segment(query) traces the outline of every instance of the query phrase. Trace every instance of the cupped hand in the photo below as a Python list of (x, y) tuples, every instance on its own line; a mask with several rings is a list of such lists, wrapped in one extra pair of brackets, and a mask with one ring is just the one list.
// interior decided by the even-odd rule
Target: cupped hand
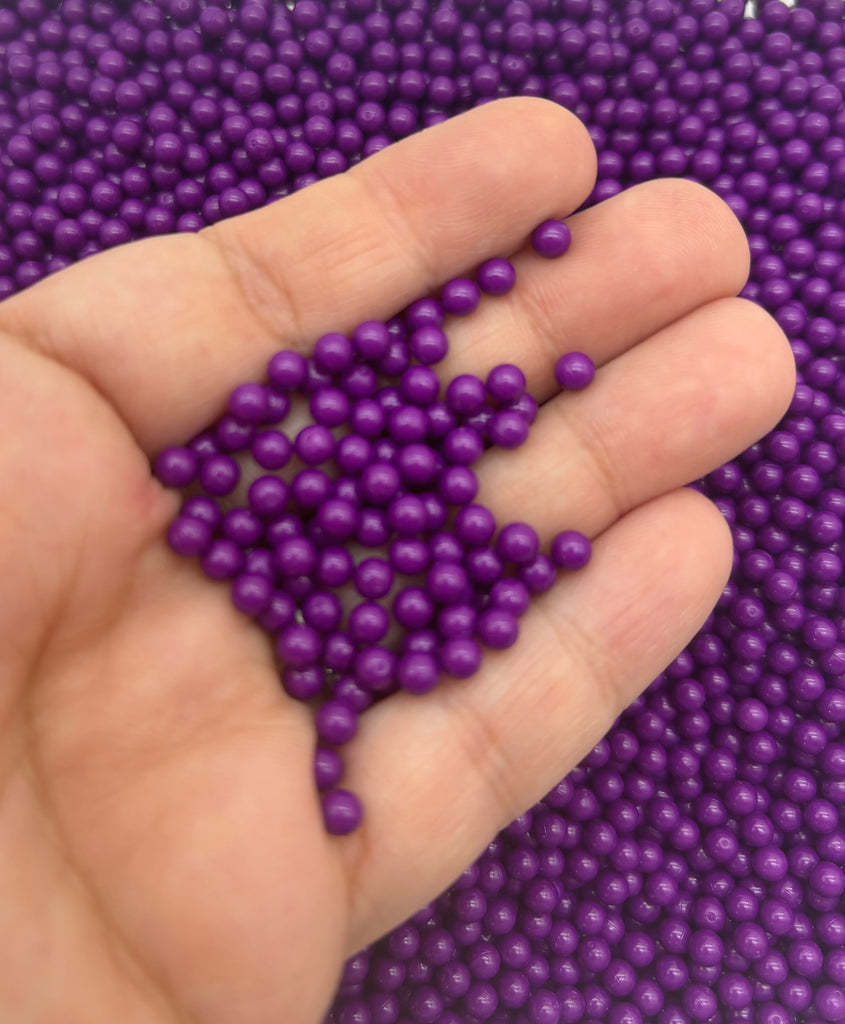
[[(163, 535), (178, 502), (150, 476), (150, 456), (200, 430), (218, 415), (233, 384), (261, 377), (269, 355), (283, 347), (307, 349), (320, 334), (386, 316), (492, 255), (513, 254), (538, 222), (576, 210), (594, 185), (595, 155), (586, 131), (571, 115), (541, 100), (495, 102), (395, 145), (346, 174), (200, 233), (138, 242), (81, 263), (1, 304), (0, 422), (0, 638), (3, 652), (0, 712), (0, 1008), (21, 1024), (314, 1024), (328, 1005), (343, 960), (443, 890), (502, 826), (537, 800), (569, 770), (700, 626), (723, 586), (731, 564), (730, 533), (712, 505), (684, 485), (720, 465), (772, 427), (789, 402), (794, 378), (789, 347), (770, 317), (735, 296), (746, 278), (748, 254), (741, 229), (725, 205), (701, 187), (680, 181), (649, 182), (570, 218), (573, 246), (560, 262), (517, 251), (518, 287), (453, 326), (444, 376), (517, 361), (542, 407), (529, 441), (516, 453), (492, 452), (480, 464), (481, 496), (501, 521), (524, 518), (547, 539), (565, 527), (594, 537), (593, 562), (534, 602), (515, 648), (488, 656), (477, 678), (445, 681), (425, 699), (397, 694), (366, 714), (348, 754), (347, 781), (366, 807), (363, 828), (342, 840), (325, 834), (312, 778), (314, 732), (308, 711), (284, 696), (269, 639), (232, 607), (226, 590), (168, 551)], [(558, 354), (587, 351), (600, 368), (593, 386), (577, 395), (555, 396), (551, 369)]]

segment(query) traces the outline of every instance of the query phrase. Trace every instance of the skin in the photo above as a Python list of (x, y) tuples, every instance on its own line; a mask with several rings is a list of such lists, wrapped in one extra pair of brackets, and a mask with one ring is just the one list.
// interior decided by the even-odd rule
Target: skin
[[(348, 173), (196, 235), (145, 240), (83, 262), (1, 304), (0, 627), (4, 650), (0, 696), (0, 1006), (14, 1006), (20, 1024), (79, 1024), (112, 1019), (132, 1024), (314, 1024), (330, 1003), (343, 960), (443, 891), (503, 826), (543, 796), (601, 737), (619, 714), (696, 632), (721, 591), (731, 567), (730, 534), (715, 507), (685, 485), (732, 457), (772, 427), (789, 403), (795, 375), (787, 341), (766, 313), (735, 297), (747, 275), (748, 255), (741, 229), (725, 205), (697, 185), (678, 181), (650, 182), (571, 219), (573, 246), (563, 261), (545, 261), (521, 247), (534, 224), (578, 209), (594, 183), (595, 155), (585, 130), (571, 115), (545, 101), (522, 99), (492, 103), (389, 148)], [(163, 537), (178, 500), (150, 478), (149, 457), (195, 433), (220, 413), (232, 385), (262, 376), (269, 355), (283, 346), (306, 350), (319, 334), (385, 316), (491, 255), (516, 253), (518, 288), (455, 325), (444, 376), (516, 360), (543, 406), (535, 430), (520, 452), (491, 454), (481, 466), (482, 496), (502, 522), (521, 518), (537, 526), (546, 544), (561, 527), (581, 529), (594, 539), (594, 561), (535, 602), (515, 648), (488, 656), (477, 678), (445, 682), (424, 700), (397, 695), (367, 714), (347, 756), (347, 783), (364, 800), (365, 825), (349, 838), (326, 836), (311, 778), (314, 735), (309, 712), (283, 695), (269, 639), (231, 607), (226, 590), (168, 551)], [(570, 349), (588, 351), (600, 367), (594, 385), (578, 395), (552, 396), (555, 356)]]

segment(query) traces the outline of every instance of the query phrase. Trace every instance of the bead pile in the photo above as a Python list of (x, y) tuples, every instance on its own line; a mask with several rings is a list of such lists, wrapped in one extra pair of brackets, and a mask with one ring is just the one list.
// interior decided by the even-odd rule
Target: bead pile
[[(420, 695), (433, 690), (441, 674), (466, 680), (481, 667), (482, 647), (503, 651), (515, 643), (532, 595), (548, 591), (558, 570), (582, 569), (590, 560), (591, 542), (575, 529), (555, 535), (548, 555), (540, 551), (539, 535), (525, 522), (498, 526), (493, 512), (476, 501), (481, 485), (472, 467), (491, 447), (521, 447), (538, 412), (521, 369), (509, 363), (495, 366), (484, 381), (470, 373), (454, 377), (444, 388), (433, 367), (449, 354), (444, 319), (473, 314), (483, 295), (504, 295), (516, 284), (516, 270), (508, 260), (494, 257), (479, 266), (475, 281), (462, 276), (445, 283), (438, 298), (421, 298), (388, 322), (365, 321), (348, 336), (332, 332), (317, 339), (310, 358), (290, 349), (278, 352), (268, 361), (268, 384), (241, 383), (229, 395), (227, 414), (185, 446), (169, 447), (155, 459), (155, 474), (165, 486), (195, 489), (168, 530), (169, 545), (179, 555), (198, 558), (209, 579), (231, 581), (232, 602), (274, 638), (284, 689), (292, 698), (317, 704), (315, 776), (328, 832), (346, 835), (360, 824), (362, 810), (356, 794), (338, 786), (344, 766), (338, 748), (356, 737), (359, 716), (376, 701), (399, 690)], [(596, 369), (588, 355), (571, 351), (557, 358), (553, 373), (562, 390), (580, 391), (592, 381)], [(550, 260), (567, 252), (572, 238), (566, 223), (548, 219), (531, 234), (536, 253)], [(308, 422), (290, 430), (287, 422), (297, 411), (297, 401), (308, 406)], [(253, 476), (245, 495), (234, 496), (243, 476)]]
[(650, 178), (677, 174), (705, 183), (727, 201), (749, 232), (753, 271), (743, 294), (770, 310), (790, 338), (800, 374), (791, 410), (776, 431), (702, 482), (731, 524), (737, 553), (731, 582), (699, 635), (569, 777), (498, 837), (449, 892), (348, 964), (330, 1019), (338, 1024), (555, 1024), (563, 1022), (812, 1024), (845, 1020), (845, 820), (845, 602), (841, 586), (841, 521), (845, 511), (845, 379), (840, 369), (845, 341), (845, 55), (842, 0), (760, 3), (747, 18), (742, 0), (327, 0), (297, 0), (292, 11), (269, 0), (238, 0), (230, 6), (187, 0), (126, 4), (89, 0), (11, 0), (0, 12), (0, 297), (76, 260), (134, 237), (198, 228), (335, 174), (397, 139), (498, 95), (543, 95), (571, 109), (587, 124), (600, 156), (593, 202)]

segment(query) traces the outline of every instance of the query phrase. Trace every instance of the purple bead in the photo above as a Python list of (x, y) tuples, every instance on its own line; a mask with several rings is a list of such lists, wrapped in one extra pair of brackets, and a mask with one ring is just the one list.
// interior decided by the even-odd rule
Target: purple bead
[(477, 671), (481, 663), (481, 650), (478, 644), (470, 638), (464, 637), (454, 637), (445, 641), (440, 650), (439, 659), (442, 671), (459, 679), (469, 678)]
[(554, 375), (558, 384), (563, 390), (576, 391), (584, 389), (593, 381), (595, 374), (595, 365), (589, 356), (580, 352), (569, 352), (560, 357), (555, 364)]
[(313, 665), (318, 661), (322, 648), (322, 643), (319, 633), (312, 627), (305, 624), (294, 623), (284, 628), (277, 639), (276, 648), (280, 660), (287, 666), (293, 669), (304, 669)]
[(240, 470), (237, 463), (231, 457), (224, 455), (212, 455), (200, 465), (199, 476), (200, 483), (207, 493), (216, 497), (221, 497), (230, 494), (235, 488), (240, 479)]
[(501, 258), (492, 258), (481, 264), (477, 271), (477, 282), (480, 289), (488, 295), (504, 295), (514, 287), (516, 280), (516, 272), (512, 264), (508, 260)]
[(428, 692), (436, 686), (439, 676), (437, 661), (431, 653), (417, 652), (408, 652), (401, 656), (397, 664), (397, 679), (401, 688), (413, 694), (423, 694)]
[(496, 607), (484, 611), (479, 617), (477, 625), (477, 636), (481, 643), (490, 648), (497, 650), (503, 650), (513, 645), (516, 641), (519, 631), (518, 619), (514, 614), (500, 607)]
[(347, 743), (356, 735), (358, 727), (358, 717), (354, 710), (347, 704), (339, 700), (329, 700), (316, 713), (315, 722), (319, 739), (324, 743), (334, 746), (338, 746)]
[(514, 409), (505, 409), (496, 413), (490, 422), (489, 429), (489, 439), (492, 444), (508, 449), (513, 449), (522, 445), (527, 438), (529, 430), (529, 425), (524, 415)]
[(411, 356), (424, 366), (433, 365), (441, 361), (447, 354), (449, 347), (448, 339), (445, 334), (438, 326), (428, 325), (416, 329), (409, 338), (409, 348)]
[(352, 344), (359, 357), (367, 363), (376, 363), (387, 354), (391, 340), (388, 328), (382, 323), (375, 321), (367, 321), (358, 325), (352, 333)]
[(154, 472), (162, 484), (167, 487), (180, 488), (189, 486), (195, 480), (199, 467), (199, 460), (195, 452), (186, 447), (176, 446), (165, 449), (155, 458)]
[(477, 308), (480, 298), (479, 288), (474, 282), (466, 278), (455, 278), (444, 285), (440, 295), (440, 304), (447, 313), (458, 316), (467, 316)]
[(452, 465), (469, 466), (479, 459), (483, 453), (484, 447), (484, 442), (480, 434), (470, 426), (459, 426), (449, 431), (443, 441), (441, 450), (445, 460)]
[(294, 450), (297, 456), (305, 465), (314, 466), (325, 462), (332, 458), (335, 451), (335, 442), (334, 437), (328, 427), (321, 424), (312, 424), (301, 429), (294, 440)]
[(377, 643), (386, 635), (389, 625), (389, 616), (385, 609), (375, 602), (365, 601), (355, 606), (349, 614), (348, 628), (350, 637), (357, 643), (369, 645)]
[(170, 524), (167, 535), (168, 543), (174, 552), (184, 557), (195, 557), (205, 554), (212, 542), (212, 528), (208, 523), (201, 519), (188, 515), (180, 515)]
[(349, 415), (350, 407), (349, 399), (343, 391), (338, 388), (323, 386), (313, 393), (310, 400), (310, 408), (311, 414), (317, 424), (327, 428), (338, 427), (346, 421)]
[(569, 530), (561, 532), (554, 537), (551, 546), (551, 559), (558, 568), (568, 571), (574, 571), (585, 567), (589, 562), (592, 551), (591, 544), (588, 538), (577, 531)]
[(339, 374), (347, 370), (351, 366), (354, 355), (352, 343), (346, 336), (338, 333), (330, 333), (322, 336), (315, 342), (313, 357), (316, 367), (322, 372), (332, 374)]
[(468, 374), (456, 377), (449, 384), (446, 391), (446, 403), (449, 409), (460, 416), (471, 416), (481, 410), (486, 400), (486, 390), (482, 381), (477, 377)]
[(441, 383), (432, 369), (422, 366), (415, 366), (409, 368), (402, 373), (400, 380), (400, 391), (404, 399), (410, 403), (424, 407), (430, 406), (437, 398)]
[(269, 430), (256, 435), (252, 442), (251, 449), (252, 455), (258, 465), (265, 469), (274, 470), (283, 468), (289, 462), (293, 449), (293, 445), (287, 436), (279, 431)]
[(555, 581), (556, 574), (554, 565), (548, 557), (541, 553), (531, 562), (519, 567), (518, 577), (527, 587), (531, 593), (536, 594), (545, 592), (552, 587)]
[(530, 594), (528, 589), (522, 581), (515, 579), (501, 579), (493, 584), (490, 593), (490, 607), (499, 607), (518, 617), (527, 611), (530, 601)]
[(433, 616), (434, 609), (430, 596), (420, 587), (407, 587), (397, 592), (393, 600), (392, 607), (393, 616), (398, 623), (406, 629), (417, 630), (428, 626)]
[(401, 478), (397, 469), (388, 463), (381, 463), (373, 462), (365, 469), (361, 476), (361, 484), (362, 494), (367, 501), (377, 505), (387, 505), (395, 498), (401, 485)]
[(234, 578), (242, 570), (244, 562), (244, 555), (239, 546), (231, 540), (222, 538), (212, 541), (203, 554), (200, 562), (203, 572), (212, 580), (226, 580)]
[(305, 622), (321, 633), (330, 633), (338, 627), (343, 613), (343, 608), (339, 598), (336, 594), (318, 591), (314, 591), (306, 596), (302, 605), (302, 612)]
[(552, 219), (544, 221), (531, 232), (531, 246), (537, 254), (548, 259), (560, 257), (569, 249), (571, 242), (571, 231), (564, 222)]
[(286, 350), (277, 353), (270, 359), (267, 372), (271, 386), (281, 391), (295, 390), (302, 386), (306, 378), (307, 370), (307, 362), (301, 354), (290, 350)]
[(526, 382), (525, 375), (518, 367), (511, 364), (500, 364), (492, 369), (489, 373), (486, 380), (486, 387), (489, 397), (495, 402), (505, 406), (511, 405), (519, 400), (525, 392)]
[(352, 832), (360, 825), (363, 815), (363, 811), (360, 801), (354, 794), (347, 790), (338, 788), (330, 790), (322, 795), (321, 803), (326, 830), (333, 835), (346, 835)]
[(451, 604), (461, 600), (467, 596), (469, 583), (466, 572), (463, 567), (454, 562), (435, 562), (429, 568), (426, 580), (426, 589), (433, 600), (442, 604)]
[(394, 681), (396, 670), (396, 658), (394, 654), (385, 648), (376, 645), (363, 650), (356, 656), (354, 664), (355, 677), (363, 688), (371, 692), (380, 692), (389, 688)]
[(316, 785), (321, 792), (336, 787), (342, 779), (343, 773), (343, 762), (340, 754), (336, 750), (326, 747), (318, 746), (315, 752), (314, 772)]
[(469, 505), (460, 509), (456, 516), (454, 527), (456, 536), (459, 541), (469, 547), (482, 547), (491, 541), (495, 532), (496, 526), (494, 515), (485, 507), (480, 505)]
[(473, 501), (478, 494), (479, 484), (476, 474), (466, 466), (447, 466), (442, 470), (438, 482), (438, 492), (443, 501), (448, 505), (457, 506), (467, 505)]
[(539, 538), (533, 528), (524, 523), (511, 523), (501, 528), (496, 539), (496, 551), (504, 561), (516, 564), (527, 564), (535, 559), (539, 550)]
[(288, 499), (289, 490), (284, 481), (274, 476), (266, 475), (257, 478), (250, 486), (248, 492), (248, 498), (249, 506), (256, 515), (265, 519), (277, 519), (285, 509)]

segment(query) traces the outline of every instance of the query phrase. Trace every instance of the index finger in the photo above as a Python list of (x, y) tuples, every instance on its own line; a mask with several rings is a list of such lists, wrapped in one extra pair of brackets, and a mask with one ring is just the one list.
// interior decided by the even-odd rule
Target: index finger
[(390, 317), (412, 300), (490, 256), (515, 250), (538, 221), (572, 212), (590, 192), (595, 174), (595, 152), (586, 130), (574, 116), (549, 101), (521, 97), (487, 104), (391, 146), (341, 176), (324, 180), (274, 204), (224, 222), (195, 235), (180, 235), (129, 245), (75, 265), (1, 305), (1, 326), (86, 377), (112, 402), (148, 453), (202, 430), (221, 410), (227, 390), (242, 380), (262, 377), (268, 357), (280, 347), (307, 349), (319, 335), (330, 330), (349, 331), (361, 320)]

